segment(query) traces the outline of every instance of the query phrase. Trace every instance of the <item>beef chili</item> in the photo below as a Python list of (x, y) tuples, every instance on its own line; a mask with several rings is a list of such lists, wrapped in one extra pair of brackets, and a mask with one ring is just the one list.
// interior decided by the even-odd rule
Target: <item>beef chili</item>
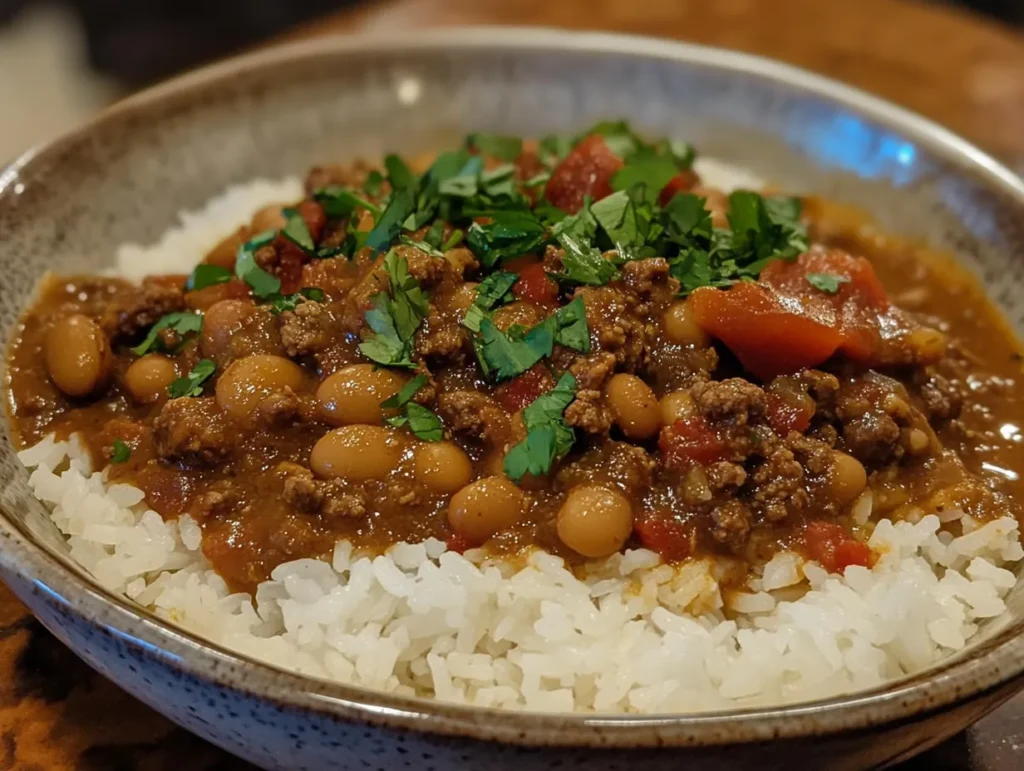
[(954, 264), (873, 231), (861, 218), (826, 202), (708, 188), (692, 168), (693, 152), (681, 143), (645, 141), (621, 123), (604, 123), (576, 138), (552, 137), (536, 142), (479, 133), (416, 170), (394, 155), (380, 165), (324, 166), (309, 172), (304, 200), (265, 208), (214, 248), (189, 275), (155, 275), (138, 283), (92, 276), (48, 276), (8, 352), (8, 410), (20, 445), (78, 431), (111, 480), (136, 484), (165, 518), (189, 512), (203, 527), (203, 553), (234, 588), (250, 589), (282, 561), (328, 554), (340, 537), (372, 550), (434, 536), (458, 550), (481, 546), (507, 554), (535, 545), (577, 561), (643, 545), (673, 560), (716, 553), (744, 571), (783, 547), (798, 549), (830, 570), (871, 563), (870, 521), (958, 508), (980, 521), (1017, 512), (1024, 456), (1017, 424), (1022, 396), (1018, 344), (980, 288)]

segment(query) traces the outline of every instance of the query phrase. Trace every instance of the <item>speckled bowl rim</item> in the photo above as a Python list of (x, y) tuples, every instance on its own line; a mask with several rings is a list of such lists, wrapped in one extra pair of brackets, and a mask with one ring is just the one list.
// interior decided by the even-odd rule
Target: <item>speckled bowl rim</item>
[[(629, 715), (558, 714), (505, 711), (398, 696), (296, 674), (228, 650), (172, 626), (124, 598), (114, 597), (37, 540), (5, 511), (0, 511), (0, 564), (28, 580), (36, 591), (65, 611), (85, 619), (133, 648), (180, 672), (287, 707), (374, 725), (536, 746), (644, 747), (705, 746), (821, 735), (872, 727), (928, 713), (1016, 680), (1024, 684), (1024, 618), (946, 663), (885, 686), (825, 700), (771, 708), (753, 708), (701, 714)], [(355, 37), (326, 37), (276, 47), (206, 67), (131, 96), (99, 114), (95, 119), (51, 142), (28, 151), (0, 172), (0, 193), (17, 184), (22, 171), (49, 163), (96, 128), (126, 122), (165, 102), (193, 100), (206, 87), (243, 73), (264, 70), (299, 59), (332, 60), (382, 48), (438, 53), (498, 49), (508, 52), (577, 51), (702, 64), (785, 84), (842, 106), (901, 132), (1018, 202), (1024, 218), (1024, 182), (986, 153), (931, 121), (849, 86), (770, 59), (719, 49), (639, 36), (536, 28), (458, 27)]]

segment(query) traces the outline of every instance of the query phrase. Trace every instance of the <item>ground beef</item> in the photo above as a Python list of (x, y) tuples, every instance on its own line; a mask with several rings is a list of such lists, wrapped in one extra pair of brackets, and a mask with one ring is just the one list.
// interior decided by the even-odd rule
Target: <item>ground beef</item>
[(214, 465), (229, 457), (233, 448), (233, 438), (236, 434), (225, 415), (217, 406), (213, 397), (186, 398), (169, 399), (154, 420), (153, 427), (157, 453), (161, 458), (188, 466)]
[(593, 350), (614, 353), (619, 369), (633, 372), (643, 365), (649, 340), (653, 338), (654, 331), (637, 311), (638, 301), (634, 295), (612, 286), (586, 287), (578, 289), (575, 296), (583, 299)]
[(457, 247), (444, 252), (444, 258), (449, 264), (456, 279), (462, 280), (466, 273), (474, 271), (480, 267), (480, 263), (476, 258), (472, 251), (464, 247)]
[(919, 372), (916, 378), (920, 396), (924, 411), (930, 422), (937, 423), (956, 419), (960, 415), (963, 404), (963, 391), (955, 382), (933, 371), (925, 370)]
[(615, 354), (607, 353), (598, 353), (587, 356), (578, 356), (569, 367), (569, 371), (576, 378), (578, 390), (601, 390), (606, 382), (614, 372), (616, 363)]
[(361, 160), (346, 164), (334, 164), (313, 167), (307, 175), (304, 186), (307, 195), (313, 195), (317, 190), (330, 185), (339, 185), (343, 187), (359, 189), (365, 184), (368, 175), (372, 169), (371, 165)]
[(447, 427), (453, 431), (481, 440), (493, 446), (502, 447), (511, 437), (511, 423), (509, 414), (493, 399), (477, 391), (457, 390), (439, 394), (437, 402), (438, 412)]
[(614, 419), (610, 409), (605, 405), (601, 391), (595, 390), (582, 390), (577, 392), (574, 401), (569, 404), (564, 413), (565, 422), (570, 426), (579, 428), (589, 434), (596, 435), (602, 435), (609, 432)]
[(294, 510), (301, 513), (321, 516), (326, 519), (359, 518), (366, 515), (367, 507), (364, 493), (357, 489), (350, 489), (343, 480), (316, 480), (309, 469), (294, 463), (287, 462), (279, 465), (276, 472), (284, 476), (283, 499)]
[(394, 251), (397, 257), (404, 258), (408, 266), (408, 274), (417, 281), (422, 288), (428, 289), (440, 282), (451, 269), (450, 263), (445, 259), (431, 255), (415, 247), (406, 245), (395, 246)]
[(745, 426), (759, 420), (764, 416), (766, 403), (764, 391), (756, 385), (740, 378), (732, 378), (720, 381), (705, 381), (694, 386), (691, 392), (698, 409), (703, 416), (712, 421), (728, 423), (733, 426)]
[(622, 281), (643, 303), (656, 299), (666, 303), (678, 293), (680, 286), (678, 281), (670, 276), (668, 261), (661, 257), (641, 260), (628, 261), (622, 268)]
[(753, 517), (750, 508), (739, 499), (727, 500), (713, 508), (710, 515), (713, 523), (712, 535), (715, 540), (737, 551), (741, 550), (745, 543), (750, 531)]
[(742, 465), (727, 461), (720, 461), (708, 465), (705, 470), (705, 474), (709, 487), (715, 494), (730, 493), (740, 489), (747, 479), (747, 473)]
[(231, 513), (238, 504), (240, 497), (232, 482), (225, 480), (213, 484), (211, 488), (196, 498), (190, 506), (190, 512), (193, 517), (198, 520), (221, 516)]
[(785, 440), (786, 446), (790, 449), (797, 460), (809, 474), (818, 477), (824, 476), (829, 471), (833, 464), (834, 452), (831, 445), (835, 442), (833, 429), (833, 442), (831, 443), (795, 432), (791, 432)]
[(641, 496), (652, 485), (653, 474), (657, 464), (654, 458), (643, 448), (626, 442), (606, 441), (595, 445), (588, 449), (579, 457), (563, 465), (556, 474), (555, 485), (558, 490), (569, 490), (578, 485), (599, 482), (610, 483), (632, 497)]
[(326, 304), (312, 301), (298, 303), (295, 310), (281, 313), (278, 318), (281, 340), (286, 353), (292, 357), (300, 357), (320, 352), (329, 346), (337, 334), (333, 315)]
[(440, 313), (435, 307), (431, 306), (430, 312), (416, 333), (414, 343), (417, 356), (431, 361), (461, 364), (465, 362), (470, 349), (470, 339), (467, 331), (453, 315)]
[(284, 389), (270, 394), (259, 403), (257, 410), (257, 416), (261, 424), (272, 429), (280, 429), (295, 423), (312, 421), (316, 417), (317, 407), (313, 399), (296, 394), (289, 386)]
[(155, 281), (144, 281), (141, 286), (128, 288), (112, 297), (100, 321), (101, 326), (113, 339), (124, 338), (134, 338), (150, 327), (166, 314), (184, 310), (185, 306), (183, 290), (181, 286)]
[(906, 450), (900, 445), (901, 429), (911, 426), (914, 421), (914, 411), (908, 401), (905, 389), (895, 380), (872, 373), (843, 384), (836, 399), (836, 415), (842, 426), (841, 434), (846, 449), (863, 463), (878, 466), (899, 460)]
[(752, 488), (750, 499), (756, 509), (765, 520), (772, 521), (780, 521), (803, 510), (809, 498), (804, 481), (804, 470), (790, 449), (779, 443), (773, 447), (765, 458), (750, 474), (749, 478)]

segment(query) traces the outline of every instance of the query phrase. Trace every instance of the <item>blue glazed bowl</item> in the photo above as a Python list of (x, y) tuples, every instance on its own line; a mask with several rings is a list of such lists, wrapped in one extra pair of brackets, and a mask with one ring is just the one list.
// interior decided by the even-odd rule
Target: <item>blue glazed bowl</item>
[[(474, 129), (536, 135), (580, 129), (600, 118), (627, 117), (648, 133), (690, 139), (707, 155), (736, 163), (792, 192), (817, 192), (869, 211), (883, 228), (951, 251), (977, 273), (1019, 329), (1024, 316), (1024, 183), (977, 149), (919, 117), (837, 83), (756, 57), (650, 39), (546, 30), (463, 28), (377, 38), (327, 39), (267, 51), (199, 71), (126, 100), (71, 134), (26, 155), (0, 173), (0, 320), (8, 337), (43, 270), (90, 272), (108, 267), (117, 243), (154, 241), (182, 208), (195, 207), (231, 183), (298, 173), (318, 161), (433, 149)], [(879, 689), (805, 705), (701, 715), (619, 716), (519, 714), (395, 697), (291, 674), (205, 643), (104, 590), (72, 563), (62, 538), (28, 487), (9, 440), (0, 447), (0, 575), (53, 633), (104, 675), (186, 728), (267, 769), (523, 768), (658, 769), (685, 766), (704, 769), (869, 768), (904, 759), (950, 736), (1002, 702), (1024, 684), (1024, 590), (1010, 595), (1008, 617), (991, 621), (970, 649), (932, 669)]]

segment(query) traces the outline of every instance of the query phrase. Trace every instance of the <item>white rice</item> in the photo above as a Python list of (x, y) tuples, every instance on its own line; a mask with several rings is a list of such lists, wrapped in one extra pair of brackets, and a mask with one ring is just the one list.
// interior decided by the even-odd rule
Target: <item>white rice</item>
[[(280, 565), (254, 595), (232, 593), (201, 555), (199, 526), (187, 515), (167, 522), (146, 506), (142, 491), (95, 474), (77, 437), (64, 443), (48, 438), (18, 455), (31, 472), (30, 484), (67, 540), (72, 556), (109, 590), (120, 592), (172, 622), (227, 647), (305, 674), (408, 695), (423, 695), (458, 703), (545, 711), (688, 712), (813, 699), (872, 686), (928, 666), (964, 647), (983, 622), (1005, 612), (1004, 597), (1017, 580), (1006, 567), (1023, 557), (1016, 520), (1009, 516), (981, 525), (966, 515), (924, 515), (914, 523), (879, 521), (869, 543), (881, 556), (874, 568), (851, 567), (837, 576), (789, 551), (776, 555), (742, 592), (720, 593), (713, 561), (693, 561), (674, 568), (647, 550), (634, 550), (588, 566), (583, 579), (568, 571), (560, 559), (537, 550), (518, 568), (474, 550), (460, 556), (438, 541), (396, 545), (384, 556), (358, 555), (347, 541), (337, 543), (331, 562), (303, 559)], [(134, 279), (153, 272), (181, 272), (259, 206), (301, 198), (301, 185), (292, 180), (231, 188), (199, 212), (181, 214), (181, 222), (152, 247), (123, 246), (117, 254), (118, 270)], [(711, 181), (721, 186), (753, 185), (749, 178), (716, 164)], [(869, 521), (870, 496), (857, 503), (857, 520)]]

